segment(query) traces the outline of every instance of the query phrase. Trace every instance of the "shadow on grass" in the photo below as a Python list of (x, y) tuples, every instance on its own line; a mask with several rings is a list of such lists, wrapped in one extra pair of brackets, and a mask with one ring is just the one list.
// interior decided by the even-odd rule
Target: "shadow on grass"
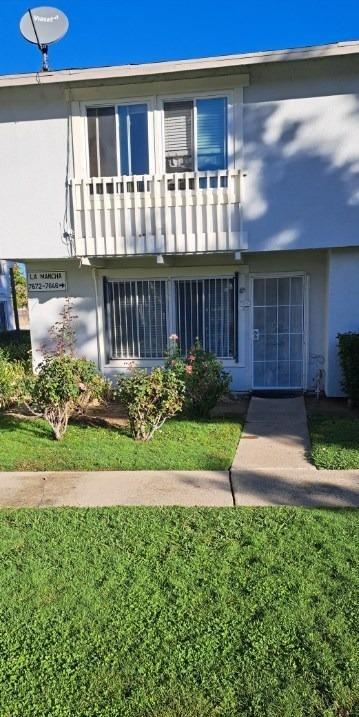
[(359, 454), (359, 418), (354, 416), (352, 418), (344, 417), (333, 417), (325, 415), (317, 415), (308, 417), (308, 423), (310, 431), (312, 444), (317, 442), (325, 446), (334, 446), (342, 449), (357, 450)]

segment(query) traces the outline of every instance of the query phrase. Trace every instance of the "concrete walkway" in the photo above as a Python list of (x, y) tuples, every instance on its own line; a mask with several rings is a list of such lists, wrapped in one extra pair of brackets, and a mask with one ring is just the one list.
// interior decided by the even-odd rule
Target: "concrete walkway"
[(0, 507), (62, 507), (66, 506), (83, 507), (94, 507), (124, 505), (165, 506), (184, 506), (233, 507), (233, 500), (228, 471), (133, 471), (97, 472), (46, 472), (0, 473)]
[(252, 397), (249, 407), (244, 430), (232, 466), (232, 470), (251, 470), (259, 468), (269, 470), (284, 469), (317, 470), (309, 463), (310, 451), (310, 443), (305, 406), (303, 397), (274, 399)]
[(237, 450), (230, 474), (226, 471), (140, 471), (48, 472), (0, 473), (0, 507), (94, 507), (122, 505), (231, 507), (236, 506), (271, 506), (286, 505), (318, 507), (359, 507), (359, 471), (319, 471), (309, 462), (310, 446), (304, 401), (301, 397), (292, 399), (270, 399), (252, 398), (249, 408), (244, 432)]
[(257, 398), (253, 397), (248, 410), (246, 425), (233, 462), (231, 474), (234, 497), (236, 506), (252, 506), (289, 505), (319, 507), (359, 507), (359, 471), (319, 471), (309, 462), (310, 454), (310, 442), (304, 401), (303, 397), (283, 399)]

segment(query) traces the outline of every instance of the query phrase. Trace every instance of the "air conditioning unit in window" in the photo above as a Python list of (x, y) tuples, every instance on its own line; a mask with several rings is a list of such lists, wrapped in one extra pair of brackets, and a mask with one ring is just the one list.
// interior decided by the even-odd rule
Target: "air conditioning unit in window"
[(166, 158), (166, 168), (167, 172), (186, 171), (193, 171), (192, 157), (188, 156), (181, 156), (171, 156)]

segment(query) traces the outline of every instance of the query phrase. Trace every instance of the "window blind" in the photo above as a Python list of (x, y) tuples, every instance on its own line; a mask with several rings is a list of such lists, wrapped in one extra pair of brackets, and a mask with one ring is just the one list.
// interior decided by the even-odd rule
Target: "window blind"
[(197, 166), (199, 171), (216, 170), (225, 169), (227, 166), (227, 103), (225, 98), (215, 98), (211, 99), (197, 99)]
[(182, 102), (169, 102), (164, 104), (164, 121), (166, 172), (187, 171), (191, 171), (194, 169), (193, 130), (193, 101), (184, 101)]

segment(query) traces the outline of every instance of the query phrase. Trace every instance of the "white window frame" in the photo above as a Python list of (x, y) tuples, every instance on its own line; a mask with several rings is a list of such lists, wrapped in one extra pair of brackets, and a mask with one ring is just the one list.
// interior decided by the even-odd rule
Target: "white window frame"
[[(102, 270), (98, 273), (99, 284), (97, 285), (99, 306), (98, 317), (98, 322), (100, 349), (100, 355), (104, 356), (101, 369), (125, 369), (137, 366), (145, 368), (163, 364), (163, 358), (108, 358), (108, 339), (106, 335), (105, 298), (103, 291), (103, 279), (119, 281), (153, 281), (161, 279), (166, 281), (166, 291), (167, 303), (166, 307), (167, 329), (168, 338), (176, 330), (175, 315), (175, 286), (174, 281), (179, 280), (222, 278), (234, 278), (236, 271), (232, 269), (209, 274), (207, 269), (196, 268), (196, 271), (190, 271), (186, 272), (182, 270), (178, 273), (174, 273), (164, 276), (162, 271), (148, 273), (148, 270), (134, 272), (131, 271), (120, 273), (114, 269)], [(243, 365), (235, 356), (239, 356), (239, 325), (235, 331), (235, 337), (237, 337), (237, 346), (234, 347), (234, 358), (219, 359), (225, 368), (238, 367)], [(238, 306), (237, 308), (237, 322), (238, 320)]]
[(82, 102), (80, 106), (83, 119), (84, 131), (84, 151), (85, 149), (86, 178), (92, 178), (90, 174), (89, 143), (87, 116), (87, 110), (108, 107), (114, 107), (115, 111), (116, 141), (116, 151), (117, 173), (116, 177), (126, 176), (119, 173), (120, 165), (119, 128), (119, 119), (118, 108), (122, 106), (147, 104), (148, 151), (149, 155), (149, 174), (154, 174), (155, 169), (154, 138), (154, 126), (153, 122), (154, 114), (154, 97), (131, 98), (123, 98), (112, 101), (108, 100), (92, 102)]
[[(88, 136), (87, 123), (87, 108), (93, 108), (111, 106), (115, 107), (132, 104), (148, 104), (148, 128), (149, 174), (165, 174), (164, 113), (163, 108), (164, 102), (180, 100), (207, 99), (222, 97), (227, 98), (227, 137), (228, 169), (243, 169), (243, 85), (238, 85), (234, 83), (233, 87), (202, 91), (194, 90), (165, 93), (160, 93), (156, 95), (135, 96), (98, 100), (89, 99), (72, 102), (72, 124), (73, 138), (74, 172), (75, 177), (91, 178), (89, 168)], [(116, 139), (117, 144), (119, 140), (117, 128)], [(116, 111), (116, 122), (118, 127), (118, 115)], [(79, 112), (79, 123), (75, 120)]]
[(194, 173), (198, 171), (197, 164), (197, 109), (196, 100), (201, 99), (215, 99), (222, 98), (227, 100), (227, 170), (235, 169), (235, 90), (220, 90), (210, 92), (194, 92), (159, 95), (158, 98), (157, 108), (160, 113), (160, 126), (158, 130), (157, 145), (160, 149), (158, 156), (159, 167), (158, 171), (162, 174), (166, 174), (165, 149), (165, 124), (164, 117), (165, 113), (164, 108), (165, 103), (170, 102), (193, 101), (193, 115), (194, 137), (193, 145), (194, 155)]

